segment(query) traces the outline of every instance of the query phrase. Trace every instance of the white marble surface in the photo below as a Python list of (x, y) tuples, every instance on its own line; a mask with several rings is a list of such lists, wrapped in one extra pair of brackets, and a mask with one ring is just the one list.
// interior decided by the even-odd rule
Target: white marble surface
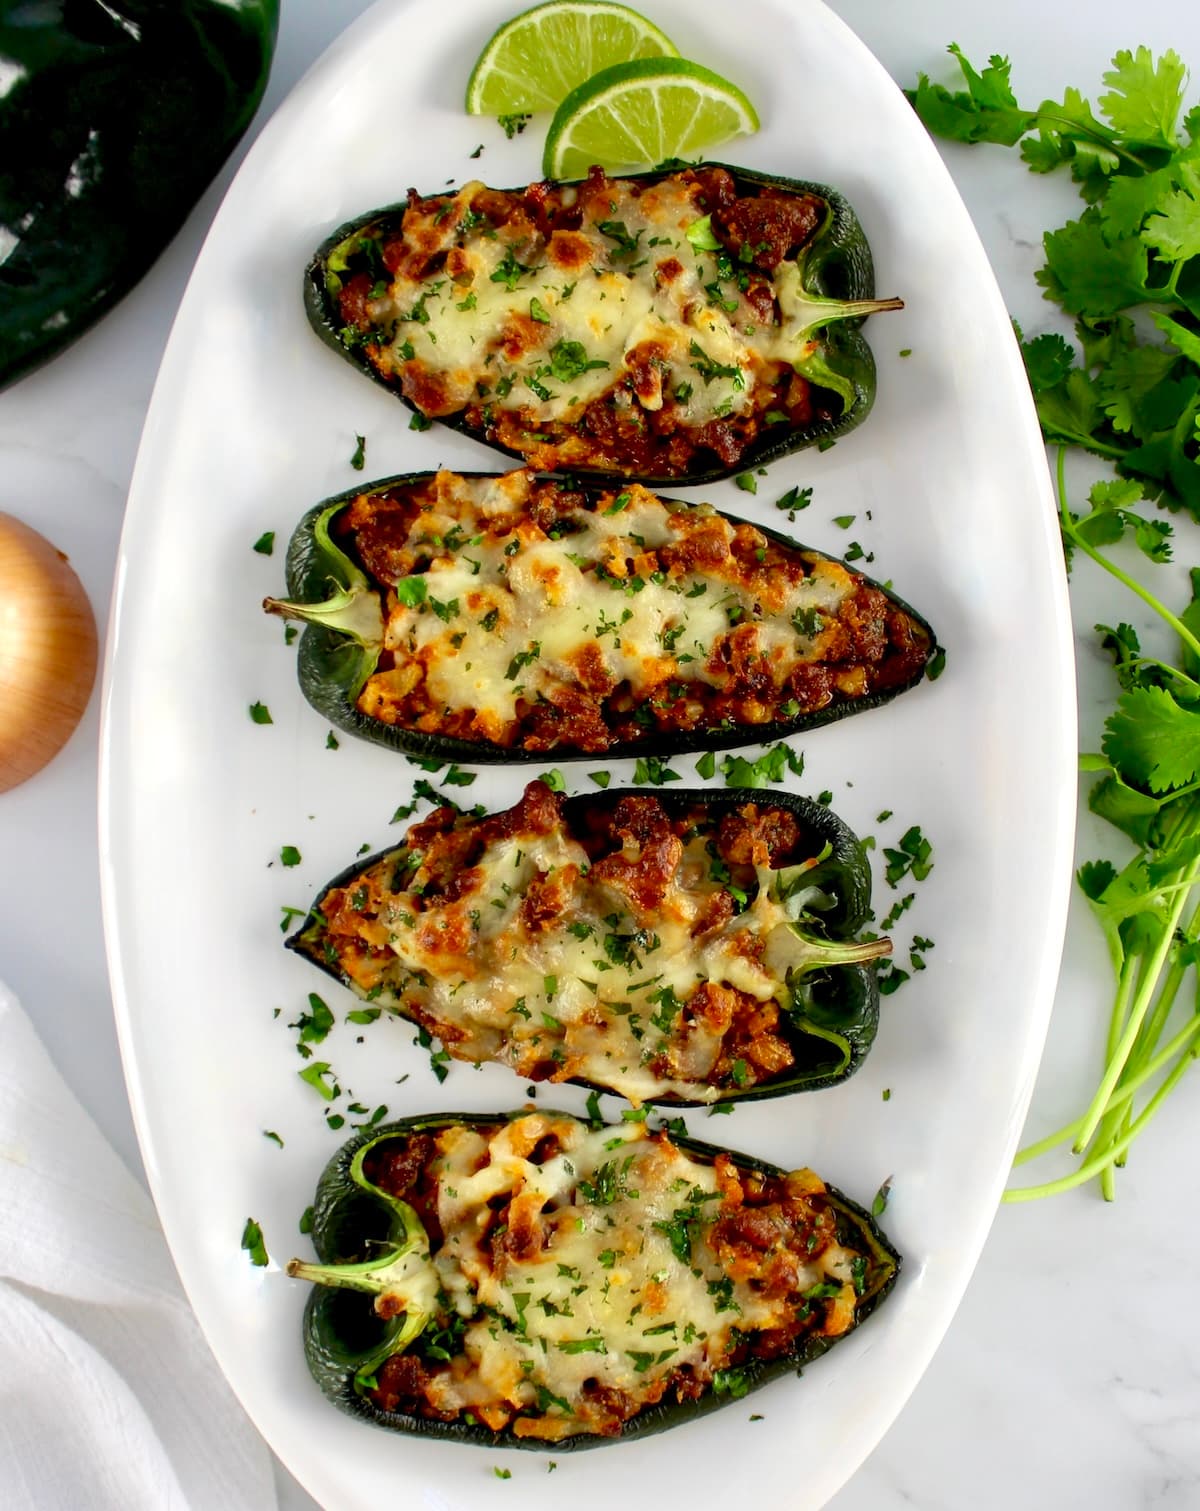
[[(1200, 1314), (1194, 1281), (1200, 1232), (1194, 1150), (1200, 1143), (1200, 1072), (1194, 1072), (1132, 1155), (1112, 1208), (1087, 1189), (1047, 1202), (1002, 1209), (955, 1323), (917, 1391), (877, 1450), (832, 1503), (836, 1511), (1004, 1511), (1015, 1502), (1035, 1511), (1200, 1508)], [(195, 254), (233, 168), (231, 163), (151, 274), (109, 317), (57, 362), (0, 395), (0, 506), (39, 528), (72, 558), (104, 623), (125, 494), (155, 370)], [(48, 770), (0, 800), (0, 975), (18, 992), (67, 1079), (133, 1168), (139, 1167), (112, 1024), (101, 933), (95, 833), (96, 703), (74, 738)], [(1073, 83), (1095, 98), (1106, 62), (1118, 47), (1174, 47), (1200, 71), (1200, 14), (1189, 0), (1147, 0), (1138, 10), (1106, 0), (1050, 7), (1035, 0), (1013, 0), (993, 13), (943, 0), (835, 0), (834, 6), (902, 83), (943, 70), (943, 47), (957, 39), (975, 62), (998, 50), (1014, 57), (1018, 96), (1035, 103)], [(1026, 174), (1012, 151), (945, 148), (945, 156), (989, 252), (1011, 311), (1030, 334), (1048, 327), (1052, 314), (1033, 282), (1042, 230), (1076, 213), (1071, 185)], [(1108, 1005), (1108, 967), (1099, 935), (1080, 906), (1074, 909), (1051, 1035), (1028, 1126), (1033, 1138), (1075, 1115), (1091, 1093)], [(1111, 687), (1111, 675), (1093, 646), (1092, 623), (1116, 615), (1138, 622), (1130, 604), (1081, 568), (1073, 591), (1079, 655), (1082, 741), (1094, 749)], [(337, 32), (365, 6), (361, 0), (286, 0), (275, 70), (262, 120)], [(1178, 519), (1177, 557), (1200, 564), (1200, 526)], [(1101, 854), (1109, 836), (1085, 817), (1079, 858)], [(280, 1470), (281, 1504), (294, 1511), (314, 1503)], [(1188, 98), (1200, 97), (1200, 72)]]

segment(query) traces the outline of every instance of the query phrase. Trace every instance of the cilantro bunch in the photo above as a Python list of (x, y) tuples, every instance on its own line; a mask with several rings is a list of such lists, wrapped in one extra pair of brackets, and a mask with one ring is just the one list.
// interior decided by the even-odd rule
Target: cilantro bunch
[[(1083, 1116), (1018, 1154), (1018, 1165), (1068, 1143), (1081, 1158), (1078, 1168), (1060, 1179), (1007, 1192), (1010, 1201), (1053, 1194), (1098, 1177), (1104, 1197), (1113, 1199), (1115, 1170), (1200, 1052), (1200, 995), (1195, 974), (1200, 953), (1200, 568), (1191, 570), (1191, 600), (1176, 613), (1110, 552), (1121, 542), (1131, 543), (1155, 567), (1171, 560), (1175, 529), (1169, 519), (1139, 507), (1147, 502), (1200, 519), (1200, 105), (1183, 114), (1186, 69), (1176, 53), (1119, 52), (1104, 77), (1098, 117), (1077, 89), (1032, 110), (1020, 107), (1011, 89), (1009, 60), (994, 56), (980, 72), (952, 45), (967, 88), (953, 92), (922, 75), (908, 97), (931, 132), (958, 141), (1017, 145), (1029, 168), (1042, 174), (1067, 165), (1088, 208), (1044, 239), (1046, 266), (1036, 275), (1046, 297), (1074, 320), (1075, 344), (1053, 331), (1021, 345), (1044, 436), (1058, 447), (1059, 522), (1068, 562), (1082, 552), (1159, 617), (1170, 649), (1165, 658), (1146, 652), (1128, 622), (1096, 626), (1113, 659), (1121, 694), (1105, 723), (1100, 752), (1081, 757), (1082, 770), (1095, 776), (1088, 805), (1131, 842), (1133, 854), (1121, 867), (1105, 859), (1083, 865), (1077, 879), (1107, 939), (1116, 981), (1101, 1082)], [(1072, 512), (1065, 489), (1065, 455), (1077, 447), (1111, 461), (1116, 474), (1093, 485), (1085, 512)]]
[[(923, 76), (908, 97), (931, 132), (957, 141), (1017, 144), (1030, 170), (1043, 174), (1067, 164), (1088, 206), (1079, 218), (1045, 235), (1046, 266), (1036, 275), (1047, 297), (1075, 318), (1076, 347), (1057, 333), (1042, 335), (1022, 347), (1046, 439), (1080, 447), (1112, 460), (1121, 476), (1142, 480), (1146, 496), (1200, 516), (1197, 422), (1200, 415), (1200, 104), (1182, 115), (1186, 68), (1173, 51), (1155, 60), (1147, 48), (1117, 53), (1098, 102), (1103, 121), (1075, 88), (1031, 111), (1019, 106), (1011, 90), (1009, 60), (993, 56), (982, 73), (973, 68), (956, 44), (951, 46), (968, 87), (955, 93)], [(1145, 309), (1145, 320), (1136, 321), (1122, 312)]]

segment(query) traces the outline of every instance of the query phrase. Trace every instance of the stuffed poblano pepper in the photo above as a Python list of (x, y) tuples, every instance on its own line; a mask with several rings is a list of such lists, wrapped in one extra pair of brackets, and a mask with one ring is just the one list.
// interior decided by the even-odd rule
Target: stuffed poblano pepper
[(70, 0), (47, 4), (6, 1), (0, 5), (0, 388), (69, 344), (132, 288), (168, 244), (251, 120), (266, 85), (278, 26), (279, 0), (108, 0), (104, 3)]
[(633, 1102), (704, 1103), (760, 1098), (837, 1084), (854, 1072), (875, 1038), (879, 1004), (874, 962), (892, 949), (887, 939), (857, 937), (870, 913), (870, 872), (861, 843), (828, 808), (795, 795), (711, 790), (610, 792), (565, 798), (537, 779), (510, 810), (480, 817), (442, 807), (411, 827), (400, 846), (356, 863), (321, 891), (306, 922), (286, 943), (385, 1013), (408, 1019), (436, 1037), (455, 1060), (504, 1063), (525, 1080), (571, 1081), (619, 1093)]
[(616, 179), (593, 167), (585, 183), (540, 182), (518, 190), (495, 190), (476, 181), (367, 215), (337, 230), (318, 250), (305, 276), (308, 317), (324, 340), (425, 418), (440, 420), (540, 469), (614, 475), (649, 483), (711, 481), (813, 444), (828, 444), (861, 422), (873, 403), (876, 368), (859, 327), (867, 314), (901, 307), (898, 299), (875, 300), (871, 255), (861, 227), (843, 196), (826, 186), (710, 163)]
[(936, 645), (928, 624), (895, 595), (835, 559), (710, 508), (660, 498), (639, 485), (590, 485), (518, 470), (505, 475), (425, 473), (384, 480), (325, 501), (307, 514), (292, 538), (287, 561), (288, 601), (266, 600), (268, 610), (311, 623), (298, 650), (301, 690), (321, 715), (341, 729), (404, 751), (476, 763), (678, 753), (780, 738), (880, 704), (920, 682)]
[(312, 1234), (320, 1262), (291, 1261), (289, 1273), (317, 1284), (304, 1316), (305, 1348), (310, 1369), (325, 1394), (341, 1408), (393, 1430), (496, 1447), (579, 1449), (646, 1435), (695, 1418), (817, 1358), (862, 1322), (886, 1297), (898, 1276), (899, 1256), (866, 1212), (806, 1169), (790, 1171), (637, 1123), (591, 1126), (560, 1112), (531, 1111), (499, 1116), (444, 1114), (410, 1119), (352, 1139), (329, 1164), (317, 1189)]

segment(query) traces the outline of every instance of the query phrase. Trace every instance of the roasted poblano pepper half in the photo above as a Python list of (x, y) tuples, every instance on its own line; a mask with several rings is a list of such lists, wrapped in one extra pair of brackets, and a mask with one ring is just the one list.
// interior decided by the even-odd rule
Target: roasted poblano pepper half
[(872, 258), (862, 228), (843, 195), (823, 185), (710, 163), (612, 180), (595, 168), (584, 184), (539, 183), (513, 191), (472, 183), (369, 213), (339, 228), (320, 247), (306, 271), (306, 307), (317, 334), (356, 367), (403, 399), (424, 420), (437, 419), (536, 467), (635, 479), (647, 484), (710, 482), (814, 444), (826, 446), (862, 422), (873, 402), (877, 374), (860, 326), (869, 313), (901, 307), (898, 299), (875, 300)]
[(139, 281), (177, 231), (250, 122), (267, 82), (277, 31), (280, 0), (108, 0), (4, 1), (0, 5), (0, 388), (71, 343)]
[(886, 702), (921, 681), (936, 645), (929, 625), (896, 595), (847, 565), (762, 526), (653, 494), (639, 485), (590, 484), (518, 470), (508, 474), (417, 473), (372, 483), (325, 501), (307, 513), (293, 535), (287, 557), (288, 600), (267, 599), (267, 610), (309, 623), (299, 648), (298, 675), (305, 698), (336, 728), (408, 753), (474, 763), (676, 754), (781, 738)]
[(723, 790), (626, 790), (563, 798), (538, 779), (512, 809), (482, 817), (443, 808), (412, 826), (400, 846), (356, 862), (321, 890), (305, 922), (286, 944), (390, 1017), (406, 1018), (440, 1039), (452, 1059), (506, 1064), (525, 1081), (565, 1080), (643, 1101), (683, 1105), (756, 1099), (836, 1085), (853, 1074), (874, 1041), (880, 1007), (874, 963), (892, 949), (888, 940), (859, 934), (870, 915), (870, 871), (861, 842), (827, 807), (791, 793)]
[(318, 1262), (292, 1260), (287, 1272), (316, 1284), (304, 1316), (304, 1347), (310, 1370), (325, 1395), (343, 1410), (396, 1431), (488, 1446), (576, 1450), (647, 1435), (695, 1418), (815, 1359), (866, 1319), (885, 1298), (897, 1279), (900, 1257), (866, 1211), (806, 1169), (793, 1172), (674, 1133), (649, 1133), (643, 1123), (587, 1124), (559, 1112), (529, 1109), (511, 1114), (438, 1114), (411, 1118), (356, 1136), (333, 1158), (318, 1183), (311, 1228)]

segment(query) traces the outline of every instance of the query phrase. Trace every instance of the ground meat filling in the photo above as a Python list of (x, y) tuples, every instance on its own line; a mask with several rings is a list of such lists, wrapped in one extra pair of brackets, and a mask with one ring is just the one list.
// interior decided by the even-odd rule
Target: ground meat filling
[(529, 1080), (584, 1080), (630, 1096), (708, 1100), (780, 1078), (806, 1053), (788, 1016), (789, 990), (779, 968), (766, 965), (767, 941), (787, 914), (770, 896), (764, 874), (813, 861), (825, 846), (790, 810), (759, 799), (715, 812), (700, 804), (666, 807), (656, 796), (631, 795), (564, 809), (565, 799), (535, 780), (514, 808), (479, 820), (443, 807), (411, 828), (404, 846), (326, 892), (319, 905), (321, 958), (336, 965), (358, 992), (418, 1023), (440, 1039), (450, 1057), (473, 1062), (496, 1059)]
[[(537, 183), (513, 192), (473, 185), (429, 197), (411, 190), (403, 213), (375, 220), (337, 252), (339, 271), (330, 285), (343, 344), (363, 354), (379, 376), (428, 418), (455, 418), (467, 428), (544, 470), (577, 468), (667, 479), (737, 466), (756, 442), (840, 418), (845, 399), (796, 372), (786, 350), (765, 339), (785, 325), (775, 284), (779, 270), (804, 254), (827, 220), (830, 206), (817, 196), (769, 184), (738, 183), (725, 168), (686, 169), (665, 179), (611, 179), (594, 167), (583, 184)], [(669, 346), (653, 336), (593, 360), (593, 367), (610, 368), (610, 379), (562, 411), (534, 402), (550, 390), (560, 395), (575, 380), (589, 328), (576, 321), (536, 373), (513, 364), (546, 346), (547, 325), (558, 318), (539, 296), (547, 286), (534, 280), (544, 268), (568, 290), (572, 280), (624, 278), (636, 294), (642, 267), (653, 289), (688, 288), (669, 317), (690, 335), (712, 333), (704, 321), (715, 310), (749, 347), (729, 412), (715, 416), (696, 399), (723, 364), (707, 356), (702, 341)], [(432, 318), (424, 299), (453, 299), (456, 311), (479, 310), (480, 291), (499, 275), (528, 296), (499, 326), (481, 326), (465, 365), (457, 365), (403, 333)], [(510, 254), (499, 273), (482, 271), (473, 251), (485, 239)], [(684, 238), (702, 216), (710, 227), (700, 256)], [(623, 291), (608, 291), (612, 310)]]
[[(740, 1165), (729, 1154), (691, 1156), (662, 1133), (625, 1130), (614, 1143), (646, 1192), (595, 1190), (599, 1177), (590, 1148), (613, 1128), (586, 1134), (573, 1118), (531, 1112), (510, 1125), (473, 1124), (466, 1166), (455, 1155), (462, 1147), (460, 1130), (421, 1132), (387, 1138), (371, 1152), (364, 1173), (382, 1192), (414, 1204), (428, 1230), (430, 1258), (443, 1279), (437, 1313), (406, 1351), (385, 1359), (366, 1386), (367, 1396), (381, 1411), (430, 1421), (459, 1422), (549, 1442), (580, 1434), (616, 1437), (651, 1404), (694, 1401), (719, 1383), (739, 1394), (745, 1368), (795, 1355), (808, 1338), (836, 1338), (854, 1326), (859, 1300), (872, 1288), (874, 1257), (862, 1251), (862, 1230), (835, 1205), (814, 1172), (769, 1173)], [(564, 1356), (583, 1352), (561, 1334), (538, 1338), (530, 1317), (574, 1317), (573, 1308), (549, 1302), (543, 1276), (560, 1281), (566, 1271), (587, 1318), (576, 1323), (597, 1365), (563, 1366)], [(526, 1189), (528, 1181), (563, 1157), (581, 1164), (574, 1186), (550, 1203)], [(493, 1197), (463, 1204), (456, 1188), (475, 1177), (487, 1180), (493, 1158), (511, 1162), (515, 1148), (520, 1174), (497, 1182)], [(622, 1270), (626, 1258), (647, 1244), (658, 1244), (655, 1265), (682, 1265), (674, 1280), (660, 1269), (644, 1284), (636, 1271)], [(624, 1316), (635, 1294), (648, 1317), (666, 1316), (643, 1353)], [(650, 1192), (664, 1181), (673, 1172), (683, 1206), (664, 1222)], [(374, 1306), (383, 1318), (403, 1312), (403, 1299), (381, 1295)], [(619, 1306), (608, 1301), (613, 1276), (633, 1288)], [(503, 1297), (510, 1286), (520, 1288), (515, 1316)], [(532, 1126), (525, 1148), (519, 1130)], [(578, 1236), (595, 1228), (595, 1241)]]
[[(411, 730), (534, 752), (568, 749), (597, 754), (667, 736), (795, 723), (830, 709), (901, 689), (918, 678), (933, 649), (928, 631), (913, 614), (851, 569), (702, 508), (670, 509), (638, 486), (590, 495), (556, 482), (517, 472), (506, 479), (500, 505), (483, 506), (483, 484), (451, 475), (362, 495), (332, 521), (335, 541), (367, 574), (382, 597), (387, 629), (379, 662), (358, 696), (358, 710), (373, 720)], [(621, 516), (638, 521), (620, 530)]]

